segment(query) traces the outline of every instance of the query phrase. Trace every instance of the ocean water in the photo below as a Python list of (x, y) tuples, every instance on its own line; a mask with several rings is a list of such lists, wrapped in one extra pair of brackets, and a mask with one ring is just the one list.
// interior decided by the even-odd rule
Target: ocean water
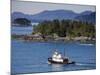
[(13, 26), (12, 24), (11, 29), (11, 34), (23, 35), (30, 34), (32, 33), (34, 25), (38, 25), (40, 23), (36, 23), (34, 22), (33, 21), (32, 26), (21, 26), (23, 27), (19, 26)]
[(33, 30), (33, 27), (31, 26), (26, 27), (28, 26), (25, 27), (20, 27), (12, 26), (11, 29), (11, 34), (23, 35), (27, 34), (31, 34)]
[[(91, 44), (81, 44), (78, 42), (65, 42), (67, 43), (63, 42), (33, 42), (29, 41), (31, 42), (20, 40), (11, 40), (11, 72), (12, 74), (16, 74), (33, 73), (47, 72), (64, 71), (70, 71), (83, 70), (87, 70), (96, 69), (96, 46), (93, 44), (89, 45)], [(76, 64), (65, 65), (53, 64), (48, 64), (48, 57), (50, 57), (55, 49), (56, 49), (63, 54), (65, 49), (65, 55), (69, 57), (70, 59), (71, 60), (76, 62)]]

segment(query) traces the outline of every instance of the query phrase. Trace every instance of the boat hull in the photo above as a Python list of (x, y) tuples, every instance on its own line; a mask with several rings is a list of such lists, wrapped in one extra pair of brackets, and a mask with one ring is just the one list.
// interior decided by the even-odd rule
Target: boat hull
[(48, 61), (52, 64), (75, 64), (75, 62), (71, 61), (73, 62), (69, 62), (69, 60), (65, 58), (64, 57), (63, 62), (57, 62), (52, 60), (52, 58), (48, 58)]

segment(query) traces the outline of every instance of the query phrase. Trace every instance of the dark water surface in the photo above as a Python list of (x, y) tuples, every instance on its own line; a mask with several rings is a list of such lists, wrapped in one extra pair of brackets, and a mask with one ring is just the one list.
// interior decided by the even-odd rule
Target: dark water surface
[[(15, 74), (24, 73), (30, 73), (43, 72), (60, 71), (67, 71), (80, 70), (84, 70), (95, 69), (96, 67), (96, 50), (95, 48), (96, 46), (92, 44), (91, 45), (89, 44), (82, 44), (74, 42), (66, 42), (68, 43), (60, 42), (27, 42), (20, 40), (12, 40), (11, 45), (12, 50), (11, 48), (12, 55), (10, 56), (12, 56), (11, 61), (11, 73)], [(47, 60), (52, 54), (54, 49), (59, 49), (57, 50), (63, 54), (63, 53), (65, 49), (66, 55), (67, 56), (72, 60), (76, 62), (76, 64), (70, 65), (61, 65), (55, 64), (57, 65), (52, 64), (48, 64), (48, 60)]]

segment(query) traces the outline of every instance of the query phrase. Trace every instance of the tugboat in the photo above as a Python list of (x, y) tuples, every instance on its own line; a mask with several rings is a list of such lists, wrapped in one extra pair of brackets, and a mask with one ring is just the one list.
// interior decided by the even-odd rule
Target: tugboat
[[(64, 56), (61, 55), (61, 53), (58, 52), (57, 50), (53, 54), (52, 57), (50, 57), (48, 58), (48, 61), (50, 64), (75, 64), (75, 62), (74, 61), (70, 61), (68, 57), (65, 57), (65, 55)], [(64, 53), (65, 54), (65, 53)]]

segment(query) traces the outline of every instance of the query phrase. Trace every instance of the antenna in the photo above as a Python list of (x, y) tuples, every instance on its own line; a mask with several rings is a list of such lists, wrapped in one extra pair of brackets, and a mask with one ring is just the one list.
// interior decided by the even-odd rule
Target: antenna
[(64, 58), (65, 56), (65, 48), (64, 50)]

